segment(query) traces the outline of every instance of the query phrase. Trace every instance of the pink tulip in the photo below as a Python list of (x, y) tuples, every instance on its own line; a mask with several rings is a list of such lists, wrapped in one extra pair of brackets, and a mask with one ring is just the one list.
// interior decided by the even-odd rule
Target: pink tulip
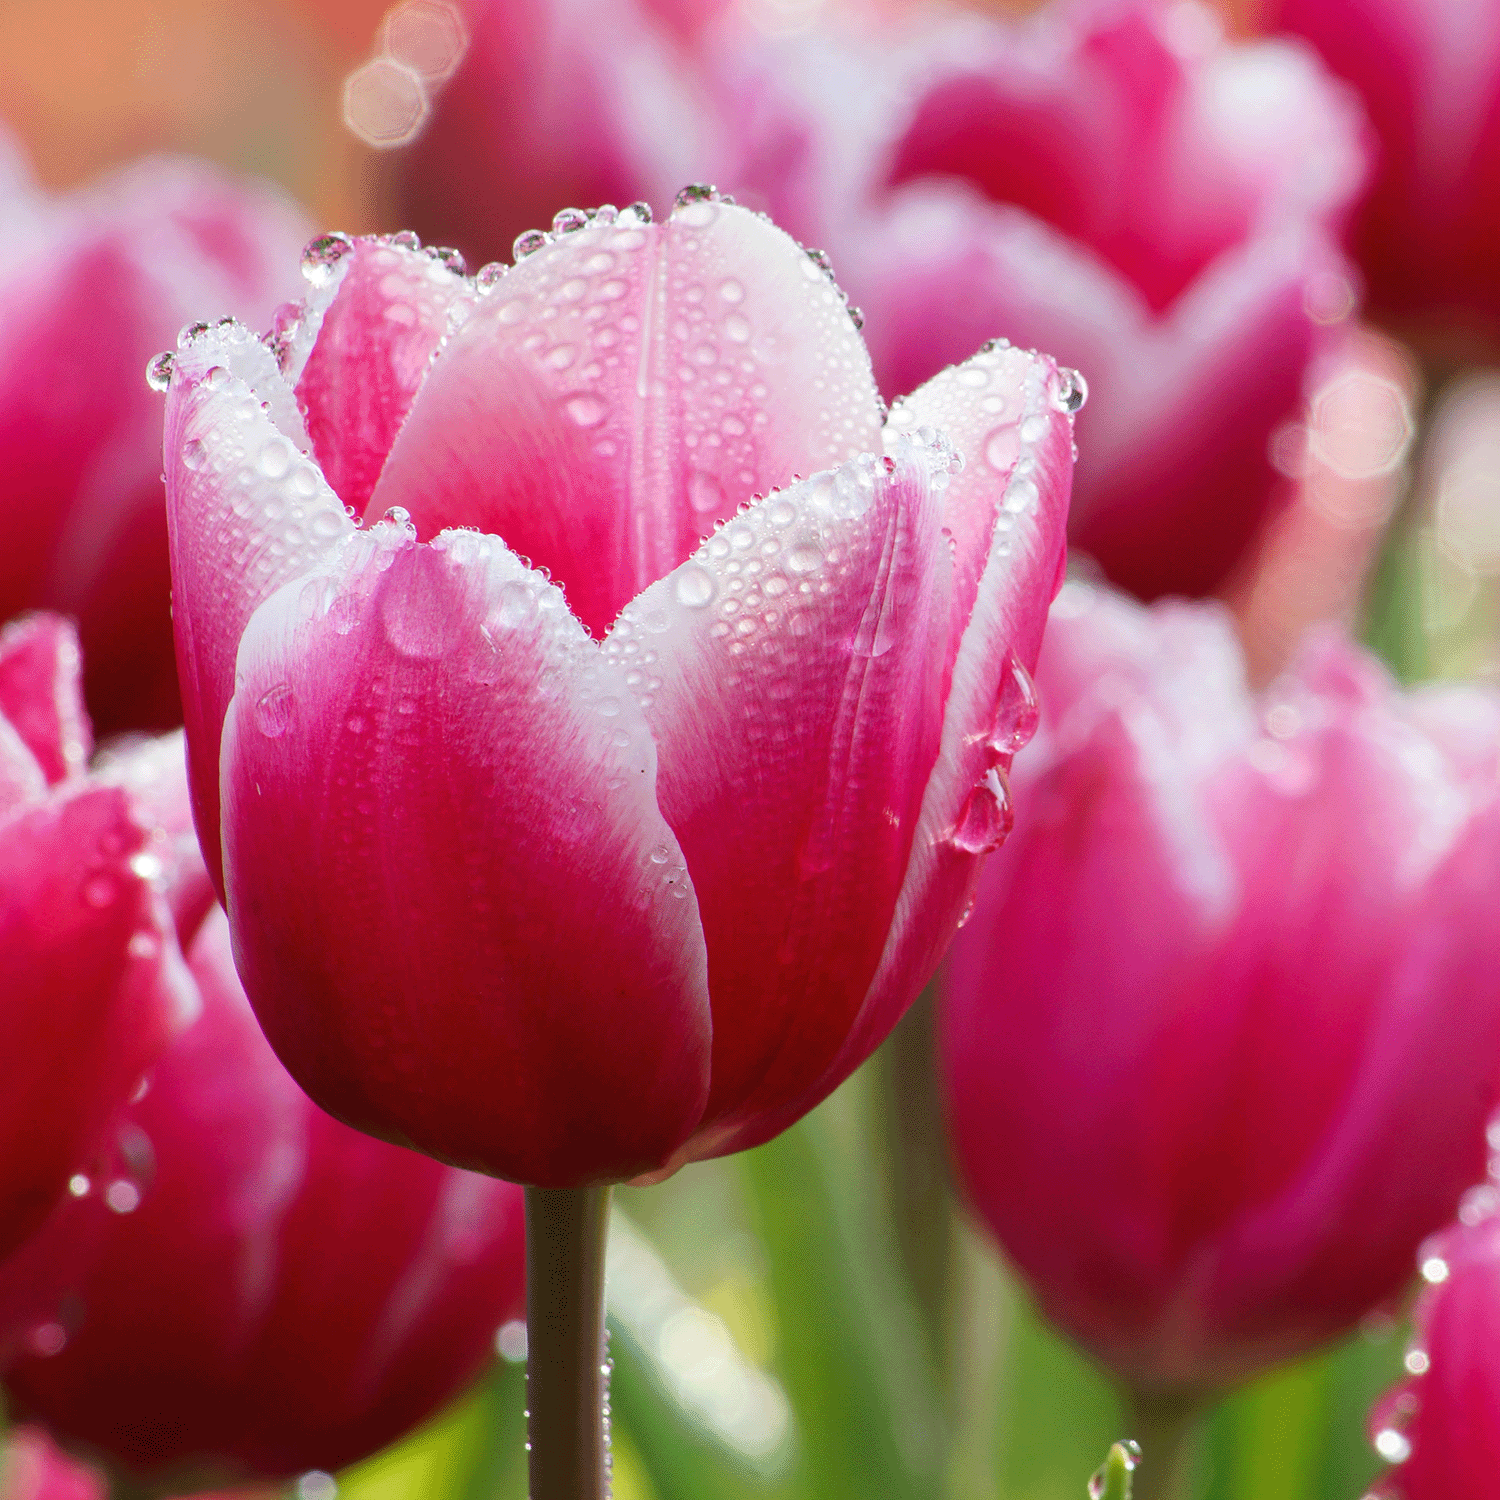
[(1018, 787), (1026, 814), (981, 883), (976, 911), (952, 950), (943, 1045), (954, 1151), (969, 1198), (1057, 1323), (1137, 1387), (1162, 1390), (1227, 1383), (1333, 1336), (1404, 1285), (1418, 1241), (1451, 1216), (1463, 1189), (1483, 1170), (1484, 1120), (1500, 1098), (1500, 968), (1494, 961), (1500, 702), (1462, 687), (1401, 695), (1369, 657), (1332, 633), (1315, 639), (1259, 700), (1250, 697), (1228, 618), (1216, 607), (1169, 604), (1150, 609), (1073, 586), (1055, 607), (1038, 677), (1048, 722)]
[(1473, 1189), (1460, 1208), (1458, 1222), (1429, 1239), (1418, 1254), (1425, 1286), (1414, 1310), (1414, 1331), (1405, 1362), (1410, 1377), (1377, 1404), (1370, 1423), (1376, 1452), (1393, 1466), (1371, 1493), (1374, 1500), (1479, 1500), (1493, 1493), (1500, 1468), (1500, 1208), (1500, 1197), (1492, 1183)]
[(98, 731), (160, 727), (180, 722), (168, 602), (169, 577), (157, 438), (160, 414), (140, 375), (148, 358), (204, 311), (225, 310), (260, 319), (292, 290), (284, 274), (287, 256), (306, 234), (293, 210), (268, 190), (233, 181), (203, 164), (162, 159), (138, 163), (89, 188), (53, 200), (32, 187), (4, 139), (0, 139), (0, 226), (0, 495), (6, 542), (0, 554), (0, 620), (33, 607), (60, 610), (78, 619), (85, 649), (87, 698)]
[(814, 35), (737, 70), (731, 94), (739, 156), (717, 176), (759, 206), (763, 202), (805, 242), (826, 246), (867, 317), (867, 334), (882, 387), (907, 390), (996, 330), (1053, 351), (1085, 374), (1093, 395), (1082, 419), (1071, 538), (1117, 582), (1141, 595), (1214, 590), (1239, 560), (1282, 489), (1266, 452), (1271, 435), (1298, 410), (1309, 368), (1355, 300), (1336, 242), (1364, 168), (1356, 108), (1306, 50), (1286, 42), (1227, 45), (1204, 10), (1139, 1), (1076, 0), (1014, 22), (976, 16), (912, 22), (880, 51)]
[(17, 1428), (8, 1434), (0, 1451), (0, 1500), (107, 1500), (107, 1487), (95, 1472), (63, 1455), (42, 1431), (31, 1428)]
[(399, 241), (317, 241), (307, 264), (318, 290), (281, 332), (282, 368), (245, 333), (213, 330), (175, 359), (166, 440), (176, 615), (198, 827), (221, 870), (241, 976), (273, 1046), (304, 1087), (339, 1119), (454, 1162), (545, 1187), (627, 1178), (765, 1141), (819, 1101), (879, 1043), (932, 970), (964, 907), (981, 854), (1004, 836), (1007, 735), (1060, 573), (1075, 388), (1048, 358), (991, 347), (898, 404), (885, 429), (865, 350), (831, 279), (780, 231), (741, 208), (688, 192), (666, 223), (602, 213), (477, 285)]
[(559, 205), (666, 197), (720, 154), (711, 144), (719, 132), (694, 41), (723, 6), (722, 0), (471, 0), (465, 7), (470, 38), (463, 63), (437, 94), (432, 118), (417, 143), (392, 160), (397, 215), (435, 241), (458, 245), (476, 263), (509, 258), (515, 237), (536, 225), (548, 225)]
[(111, 773), (87, 771), (91, 735), (79, 693), (79, 652), (72, 627), (56, 617), (34, 616), (0, 630), (0, 1258), (36, 1227), (102, 1142), (109, 1120), (194, 1007), (166, 904), (158, 888), (165, 834), (147, 808)]
[(307, 1100), (265, 1044), (236, 978), (223, 913), (214, 908), (191, 941), (190, 960), (204, 1010), (151, 1073), (148, 1090), (117, 1122), (118, 1152), (112, 1171), (62, 1206), (26, 1246), (0, 1265), (0, 1361), (12, 1400), (55, 1431), (110, 1456), (136, 1475), (187, 1482), (340, 1467), (385, 1446), (455, 1395), (491, 1355), (496, 1328), (520, 1314), (523, 1300), (523, 1222), (520, 1190), (370, 1139), (330, 1119)]
[(1471, 353), (1477, 336), (1487, 337), (1491, 351), (1500, 336), (1500, 156), (1500, 6), (1493, 0), (1262, 0), (1262, 23), (1304, 37), (1318, 48), (1330, 70), (1357, 87), (1379, 139), (1374, 178), (1354, 228), (1353, 243), (1375, 310), (1397, 322), (1404, 332), (1437, 336), (1451, 355)]

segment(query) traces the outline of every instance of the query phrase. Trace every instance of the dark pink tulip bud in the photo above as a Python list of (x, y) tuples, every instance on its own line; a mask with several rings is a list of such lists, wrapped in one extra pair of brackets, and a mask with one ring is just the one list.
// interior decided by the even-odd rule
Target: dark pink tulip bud
[(1228, 618), (1216, 608), (1168, 603), (1151, 609), (1073, 586), (1055, 606), (1038, 678), (1047, 717), (1044, 742), (1017, 766), (1022, 812), (1010, 844), (985, 872), (974, 914), (952, 949), (943, 1043), (954, 1150), (970, 1200), (1061, 1326), (1137, 1387), (1160, 1390), (1228, 1383), (1336, 1335), (1405, 1284), (1418, 1242), (1452, 1215), (1462, 1192), (1483, 1170), (1485, 1121), (1500, 1095), (1500, 969), (1494, 962), (1493, 920), (1500, 841), (1500, 702), (1465, 687), (1401, 694), (1367, 655), (1332, 633), (1314, 639), (1260, 698), (1251, 697)]
[(1419, 1251), (1419, 1268), (1425, 1285), (1414, 1311), (1414, 1333), (1405, 1358), (1408, 1378), (1376, 1405), (1371, 1417), (1371, 1436), (1377, 1453), (1392, 1466), (1372, 1494), (1380, 1500), (1481, 1500), (1494, 1492), (1500, 1469), (1500, 1216), (1500, 1200), (1493, 1181), (1470, 1191), (1459, 1209), (1458, 1222), (1434, 1236)]
[(86, 657), (86, 695), (100, 735), (126, 728), (162, 728), (180, 722), (168, 604), (169, 583), (158, 442), (160, 413), (142, 374), (148, 359), (192, 320), (226, 310), (261, 320), (294, 289), (286, 258), (306, 234), (293, 208), (269, 190), (240, 183), (201, 163), (147, 160), (66, 197), (47, 198), (27, 182), (18, 162), (0, 176), (0, 216), (5, 243), (0, 259), (0, 497), (6, 542), (0, 554), (0, 620), (33, 607), (64, 611), (79, 620)]
[(826, 268), (765, 220), (693, 187), (664, 222), (610, 209), (530, 241), (514, 269), (470, 280), (406, 242), (325, 237), (306, 256), (314, 293), (271, 351), (241, 329), (210, 330), (176, 357), (165, 429), (175, 608), (198, 828), (223, 881), (240, 973), (274, 1048), (311, 1094), (340, 1119), (453, 1162), (548, 1187), (627, 1178), (765, 1141), (818, 1102), (880, 1042), (932, 971), (964, 907), (981, 857), (1005, 835), (1012, 733), (1062, 561), (1076, 382), (1046, 357), (992, 344), (883, 413), (856, 326)]
[(1469, 357), (1500, 340), (1500, 135), (1500, 7), (1492, 0), (1262, 0), (1261, 24), (1299, 35), (1316, 46), (1330, 69), (1357, 88), (1378, 138), (1373, 178), (1355, 223), (1352, 240), (1374, 311), (1395, 321), (1405, 334), (1435, 338), (1440, 355)]
[(341, 1467), (383, 1447), (453, 1396), (492, 1354), (495, 1330), (522, 1311), (524, 1222), (519, 1188), (449, 1168), (340, 1126), (309, 1102), (266, 1045), (235, 976), (224, 915), (216, 908), (200, 926), (189, 952), (204, 1011), (151, 1072), (145, 1094), (116, 1121), (119, 1169), (81, 1187), (22, 1249), (0, 1264), (0, 1361), (13, 1402), (60, 1434), (110, 1455), (135, 1475), (188, 1483)]
[(106, 772), (88, 773), (89, 727), (79, 696), (79, 653), (73, 626), (55, 616), (33, 616), (0, 629), (0, 1258), (37, 1226), (102, 1144), (109, 1121), (195, 1006), (160, 885), (166, 831), (147, 807)]
[(1116, 582), (1140, 595), (1211, 592), (1231, 572), (1283, 490), (1267, 452), (1274, 431), (1298, 412), (1309, 367), (1356, 298), (1337, 240), (1364, 169), (1357, 106), (1305, 48), (1284, 42), (1227, 45), (1206, 8), (1076, 0), (1012, 23), (975, 15), (908, 24), (880, 50), (812, 35), (735, 74), (736, 163), (718, 174), (748, 201), (765, 202), (802, 239), (828, 248), (867, 319), (867, 335), (883, 389), (907, 390), (996, 330), (1052, 351), (1086, 376), (1092, 397), (1079, 425), (1080, 452), (1069, 537)]
[(98, 1473), (62, 1454), (41, 1430), (23, 1427), (9, 1431), (0, 1450), (0, 1500), (107, 1500), (107, 1487)]

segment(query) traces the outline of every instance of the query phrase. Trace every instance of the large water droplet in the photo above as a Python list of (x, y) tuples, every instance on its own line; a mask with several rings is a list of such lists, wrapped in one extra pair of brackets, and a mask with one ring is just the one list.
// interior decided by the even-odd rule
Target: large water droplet
[(589, 223), (589, 217), (586, 211), (572, 206), (560, 210), (555, 214), (552, 225), (553, 232), (559, 234), (571, 233), (583, 229)]
[(598, 396), (588, 393), (580, 393), (567, 398), (564, 404), (568, 416), (578, 425), (584, 427), (595, 426), (604, 420), (608, 410), (606, 403)]
[(1083, 407), (1088, 397), (1088, 385), (1082, 374), (1075, 370), (1059, 367), (1051, 395), (1054, 408), (1070, 414), (1075, 413)]
[(653, 211), (651, 205), (643, 200), (637, 200), (627, 206), (621, 215), (621, 220), (630, 215), (637, 224), (649, 224), (653, 222)]
[(540, 250), (548, 244), (550, 236), (544, 231), (533, 229), (524, 232), (517, 236), (513, 244), (513, 258), (517, 263)]
[(490, 617), (492, 624), (507, 630), (517, 629), (535, 619), (539, 611), (539, 605), (535, 593), (527, 584), (518, 580), (510, 580), (500, 588), (495, 608)]
[(188, 440), (184, 445), (182, 451), (182, 464), (189, 470), (196, 471), (202, 468), (206, 460), (206, 451), (204, 443), (200, 439), (194, 438)]
[(798, 575), (810, 574), (822, 566), (824, 556), (821, 548), (812, 543), (804, 542), (792, 547), (787, 553), (786, 564), (789, 571)]
[(175, 356), (170, 350), (155, 356), (149, 361), (146, 370), (146, 380), (149, 387), (155, 392), (164, 393), (169, 389), (175, 365)]
[(489, 293), (498, 285), (509, 268), (502, 262), (494, 261), (481, 266), (475, 275), (475, 285), (481, 293)]
[(702, 608), (711, 603), (717, 593), (717, 585), (713, 574), (700, 564), (690, 562), (679, 570), (675, 582), (675, 592), (679, 603), (690, 608)]
[(289, 684), (283, 683), (271, 688), (261, 695), (255, 706), (255, 723), (260, 732), (268, 738), (278, 738), (284, 735), (291, 725), (294, 703), (292, 690)]
[(1027, 745), (1034, 736), (1039, 722), (1039, 706), (1034, 682), (1026, 667), (1012, 654), (1008, 660), (1001, 685), (992, 728), (988, 741), (989, 750), (997, 757), (1013, 755)]
[(952, 843), (963, 852), (979, 855), (988, 854), (1001, 846), (1013, 826), (1013, 812), (1008, 783), (998, 768), (992, 768), (970, 792), (963, 805), (952, 834)]
[(325, 287), (332, 282), (337, 267), (342, 258), (353, 249), (353, 240), (346, 234), (335, 232), (315, 238), (308, 243), (302, 254), (301, 267), (304, 277), (315, 287)]

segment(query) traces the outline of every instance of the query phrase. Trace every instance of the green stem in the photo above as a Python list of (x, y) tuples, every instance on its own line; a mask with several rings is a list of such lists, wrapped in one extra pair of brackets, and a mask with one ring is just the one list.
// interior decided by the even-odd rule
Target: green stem
[(1140, 1468), (1134, 1473), (1133, 1500), (1193, 1500), (1198, 1420), (1204, 1407), (1197, 1397), (1181, 1393), (1135, 1389), (1128, 1393), (1127, 1404), (1132, 1427), (1131, 1435), (1141, 1448)]
[(529, 1500), (602, 1500), (609, 1494), (608, 1385), (604, 1323), (604, 1264), (610, 1194), (609, 1186), (572, 1189), (526, 1188)]

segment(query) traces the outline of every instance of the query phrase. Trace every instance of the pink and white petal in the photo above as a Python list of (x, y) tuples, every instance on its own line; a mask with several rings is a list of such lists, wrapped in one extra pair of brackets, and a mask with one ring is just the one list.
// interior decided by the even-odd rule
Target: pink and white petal
[(356, 526), (314, 462), (305, 456), (308, 442), (295, 401), (269, 351), (237, 325), (209, 329), (178, 356), (168, 396), (164, 449), (177, 659), (189, 749), (188, 771), (197, 828), (209, 872), (220, 883), (218, 753), (223, 719), (234, 690), (234, 662), (241, 635), (255, 608), (288, 580), (311, 570)]
[(661, 1165), (697, 1123), (707, 1091), (711, 1023), (698, 903), (677, 840), (656, 806), (656, 747), (620, 669), (604, 660), (554, 588), (495, 539), (459, 531), (418, 546), (411, 527), (389, 522), (352, 537), (332, 567), (285, 587), (254, 616), (238, 657), (240, 684), (227, 719), (223, 755), (226, 892), (241, 978), (280, 1058), (320, 1104), (345, 1122), (462, 1165), (549, 1187), (628, 1177)]
[(344, 503), (358, 513), (365, 510), (395, 438), (454, 314), (473, 305), (476, 295), (470, 282), (433, 255), (380, 239), (358, 239), (337, 261), (339, 277), (333, 296), (317, 317), (316, 335), (296, 379), (296, 394), (305, 416), (313, 452), (329, 482)]
[(197, 1000), (174, 938), (169, 914), (151, 882), (132, 866), (145, 840), (124, 791), (79, 783), (0, 824), (0, 1166), (0, 1258), (41, 1220), (68, 1180), (98, 1145), (105, 1126), (174, 1033), (194, 1015)]
[(48, 782), (53, 784), (84, 771), (92, 746), (92, 733), (81, 694), (81, 661), (76, 630), (70, 621), (58, 615), (36, 614), (15, 621), (0, 629), (0, 712), (16, 730), (44, 772)]
[[(1051, 601), (1059, 588), (1066, 559), (1066, 524), (1072, 465), (1071, 421), (1058, 404), (1066, 386), (1050, 358), (1030, 354), (1017, 430), (1019, 451), (997, 508), (986, 498), (993, 479), (971, 460), (950, 483), (943, 508), (950, 524), (969, 525), (974, 511), (995, 515), (995, 524), (973, 608), (953, 662), (936, 761), (922, 796), (919, 819), (879, 965), (836, 1057), (799, 1098), (756, 1119), (716, 1150), (740, 1150), (770, 1138), (817, 1103), (873, 1051), (933, 973), (970, 903), (984, 856), (1002, 841), (1011, 823), (1006, 773), (1011, 755), (1036, 723), (1031, 678)], [(961, 366), (907, 399), (915, 418), (943, 415), (958, 449), (983, 447), (986, 413), (981, 405), (965, 410), (956, 393), (965, 389)]]
[(880, 414), (867, 354), (839, 291), (822, 268), (781, 231), (744, 209), (705, 198), (679, 208), (662, 224), (640, 224), (631, 213), (558, 236), (506, 273), (437, 360), (394, 445), (367, 515), (397, 504), (409, 510), (423, 536), (457, 524), (495, 533), (566, 587), (572, 612), (601, 637), (627, 602), (688, 558), (704, 536), (751, 498), (877, 446)]
[(775, 493), (727, 523), (689, 560), (626, 608), (604, 646), (637, 693), (660, 754), (659, 804), (682, 844), (702, 909), (713, 1003), (713, 1089), (704, 1122), (684, 1156), (711, 1155), (726, 1133), (805, 1090), (837, 1053), (875, 971), (912, 843), (920, 801), (938, 746), (942, 649), (948, 628), (949, 552), (939, 515), (949, 453), (911, 440), (884, 461), (870, 455)]
[(35, 756), (17, 731), (4, 716), (0, 713), (0, 820), (12, 811), (44, 796), (48, 785), (46, 777)]

